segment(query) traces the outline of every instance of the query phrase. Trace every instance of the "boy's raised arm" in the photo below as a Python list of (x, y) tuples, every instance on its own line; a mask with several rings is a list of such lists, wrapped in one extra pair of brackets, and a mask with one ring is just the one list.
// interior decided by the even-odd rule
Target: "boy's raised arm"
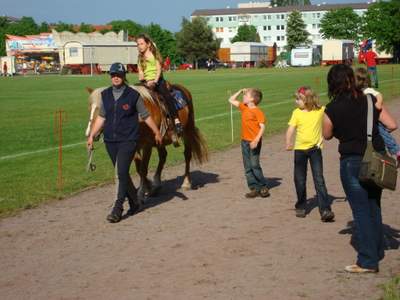
[(237, 98), (243, 91), (243, 89), (240, 90), (235, 93), (235, 94), (230, 97), (228, 101), (233, 105), (236, 107), (239, 107), (240, 102), (237, 99)]

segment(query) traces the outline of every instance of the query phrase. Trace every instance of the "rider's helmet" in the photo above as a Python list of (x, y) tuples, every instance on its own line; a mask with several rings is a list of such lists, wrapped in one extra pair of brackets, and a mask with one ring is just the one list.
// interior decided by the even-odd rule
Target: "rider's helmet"
[(123, 64), (118, 62), (112, 64), (109, 71), (110, 75), (116, 74), (118, 75), (125, 76), (126, 72), (126, 70)]

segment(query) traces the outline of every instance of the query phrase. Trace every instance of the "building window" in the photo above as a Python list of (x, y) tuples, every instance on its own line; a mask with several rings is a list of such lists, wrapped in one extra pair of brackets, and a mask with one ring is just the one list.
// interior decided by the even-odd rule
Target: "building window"
[(285, 19), (285, 15), (283, 14), (281, 14), (281, 19)]
[(232, 17), (228, 17), (228, 21), (232, 21)]
[(263, 26), (263, 30), (266, 31), (267, 30), (267, 26)]
[(78, 48), (74, 47), (73, 48), (69, 48), (69, 56), (72, 57), (77, 57), (78, 55)]
[(320, 18), (320, 13), (317, 13), (317, 18)]
[(277, 36), (277, 41), (280, 41), (280, 36)]
[(235, 16), (232, 18), (234, 22), (235, 20), (236, 22), (236, 16)]
[(281, 36), (281, 41), (284, 41), (285, 40), (285, 36)]
[(312, 28), (315, 29), (317, 28), (316, 24), (312, 24)]
[(219, 22), (219, 17), (216, 17), (216, 22)]
[(318, 30), (321, 26), (320, 24), (317, 24), (317, 25)]
[(220, 17), (220, 21), (222, 22), (223, 21), (223, 17)]

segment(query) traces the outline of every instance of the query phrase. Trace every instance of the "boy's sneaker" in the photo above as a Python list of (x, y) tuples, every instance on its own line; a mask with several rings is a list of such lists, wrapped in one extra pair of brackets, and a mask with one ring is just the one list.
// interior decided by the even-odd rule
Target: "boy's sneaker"
[(322, 210), (321, 217), (321, 221), (324, 222), (333, 222), (335, 216), (333, 212), (329, 210), (324, 210), (323, 212)]
[(266, 187), (264, 187), (260, 189), (259, 194), (261, 197), (265, 198), (269, 196), (270, 196), (269, 189)]
[(307, 217), (306, 216), (306, 210), (304, 209), (295, 209), (296, 215), (296, 217), (303, 218)]
[(245, 196), (247, 198), (254, 198), (260, 195), (258, 191), (254, 189), (251, 189), (250, 192), (246, 193)]

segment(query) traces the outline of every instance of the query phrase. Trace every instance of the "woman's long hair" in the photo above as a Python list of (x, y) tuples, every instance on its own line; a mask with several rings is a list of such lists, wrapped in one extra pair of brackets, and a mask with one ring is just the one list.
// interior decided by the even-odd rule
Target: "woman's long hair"
[[(162, 57), (159, 51), (154, 43), (148, 35), (144, 34), (141, 34), (137, 36), (136, 41), (140, 39), (142, 39), (149, 45), (149, 49), (157, 61), (158, 60), (161, 65), (162, 65)], [(146, 60), (144, 56), (144, 53), (142, 53), (139, 51), (138, 59), (140, 66), (143, 69), (141, 70), (145, 70), (146, 66)]]
[(330, 100), (334, 100), (337, 95), (349, 96), (352, 98), (358, 98), (362, 93), (360, 89), (356, 85), (354, 73), (352, 68), (347, 65), (343, 64), (339, 64), (331, 67), (328, 73), (327, 79), (328, 87), (328, 96)]

